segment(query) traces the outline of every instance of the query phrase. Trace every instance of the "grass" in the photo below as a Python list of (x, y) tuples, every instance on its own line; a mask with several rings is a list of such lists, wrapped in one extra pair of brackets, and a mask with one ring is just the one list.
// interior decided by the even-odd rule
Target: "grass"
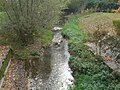
[(4, 22), (6, 14), (4, 12), (0, 12), (0, 28), (1, 26)]
[(4, 12), (0, 12), (0, 18), (3, 18), (5, 13)]
[(82, 29), (83, 30), (89, 34), (90, 35), (92, 35), (95, 31), (97, 28), (95, 28), (99, 25), (101, 25), (101, 30), (104, 30), (109, 32), (113, 35), (116, 34), (114, 25), (113, 24), (113, 20), (120, 20), (120, 14), (118, 13), (94, 13), (92, 14), (91, 14), (87, 16), (83, 16), (79, 18), (79, 25)]
[(40, 37), (35, 38), (36, 40), (34, 41), (36, 42), (28, 46), (22, 46), (18, 44), (13, 43), (14, 48), (13, 46), (12, 48), (14, 51), (14, 56), (15, 56), (17, 60), (28, 60), (32, 58), (33, 57), (39, 56), (38, 52), (39, 54), (40, 52), (39, 53), (40, 48), (44, 47), (44, 48), (48, 47), (51, 43), (52, 39), (52, 33), (50, 31), (46, 30), (41, 32), (43, 33), (39, 35)]
[(116, 31), (119, 36), (120, 34), (120, 20), (114, 20), (113, 23), (116, 28)]
[(40, 38), (39, 38), (42, 44), (42, 46), (44, 46), (45, 47), (50, 45), (52, 40), (52, 32), (49, 30), (43, 30), (41, 33)]
[[(71, 39), (69, 39), (69, 43), (76, 45), (82, 42), (87, 38), (86, 34), (82, 31), (78, 25), (78, 21), (76, 20), (78, 17), (78, 15), (71, 17), (69, 21), (64, 25), (63, 29), (62, 34), (67, 36)], [(79, 38), (78, 39), (78, 37), (79, 37)]]
[(4, 75), (4, 73), (6, 69), (6, 68), (8, 65), (10, 58), (11, 60), (12, 55), (12, 51), (10, 50), (7, 55), (5, 59), (4, 60), (4, 61), (0, 70), (0, 81)]
[(3, 33), (2, 26), (5, 22), (5, 18), (6, 14), (4, 12), (0, 12), (0, 45), (8, 45), (8, 42), (6, 38), (4, 37), (3, 36), (2, 31)]

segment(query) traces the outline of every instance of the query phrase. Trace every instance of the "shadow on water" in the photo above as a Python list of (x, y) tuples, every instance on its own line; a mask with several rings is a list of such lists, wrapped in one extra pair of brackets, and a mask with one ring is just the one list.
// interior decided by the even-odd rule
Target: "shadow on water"
[(34, 79), (39, 78), (43, 80), (43, 81), (48, 79), (49, 77), (50, 71), (51, 73), (50, 60), (51, 56), (50, 52), (50, 48), (45, 49), (47, 50), (43, 50), (45, 51), (43, 55), (38, 58), (36, 58), (26, 61), (26, 65), (24, 66), (26, 66), (27, 76), (30, 78)]

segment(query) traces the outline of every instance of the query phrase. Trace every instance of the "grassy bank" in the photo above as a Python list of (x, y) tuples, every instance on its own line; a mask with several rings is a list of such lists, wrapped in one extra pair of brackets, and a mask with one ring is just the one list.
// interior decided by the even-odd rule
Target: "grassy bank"
[(12, 51), (10, 50), (7, 55), (5, 59), (4, 60), (4, 61), (0, 70), (0, 81), (4, 75), (4, 73), (6, 69), (6, 67), (7, 67), (10, 60), (12, 56)]
[(92, 35), (95, 31), (95, 30), (99, 29), (96, 27), (100, 26), (101, 28), (101, 30), (109, 32), (113, 35), (115, 34), (115, 28), (113, 24), (113, 20), (120, 20), (120, 14), (118, 13), (114, 14), (116, 13), (92, 13), (94, 14), (87, 15), (80, 17), (79, 18), (79, 22), (78, 22), (80, 27), (83, 29), (81, 30), (83, 30), (90, 35)]
[(89, 37), (87, 36), (85, 32), (84, 33), (82, 27), (80, 27), (79, 22), (78, 22), (80, 18), (79, 18), (80, 16), (76, 15), (78, 16), (71, 16), (71, 17), (67, 23), (64, 26), (62, 33), (65, 36), (69, 37), (69, 51), (71, 55), (70, 61), (70, 65), (73, 71), (73, 74), (75, 78), (76, 82), (75, 81), (75, 86), (74, 90), (119, 90), (120, 88), (120, 83), (118, 79), (113, 75), (111, 70), (104, 64), (102, 58), (98, 56), (94, 56), (88, 49), (84, 44)]

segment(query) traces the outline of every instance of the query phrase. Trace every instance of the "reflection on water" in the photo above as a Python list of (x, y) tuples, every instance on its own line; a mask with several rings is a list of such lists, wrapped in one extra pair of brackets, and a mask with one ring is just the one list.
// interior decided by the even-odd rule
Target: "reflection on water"
[(46, 49), (44, 55), (39, 58), (38, 58), (31, 60), (27, 61), (26, 64), (26, 70), (29, 78), (28, 83), (28, 89), (31, 90), (43, 90), (41, 89), (43, 86), (43, 82), (44, 84), (49, 77), (50, 71), (51, 73), (50, 60), (51, 56), (49, 52), (51, 50), (48, 49), (47, 51)]

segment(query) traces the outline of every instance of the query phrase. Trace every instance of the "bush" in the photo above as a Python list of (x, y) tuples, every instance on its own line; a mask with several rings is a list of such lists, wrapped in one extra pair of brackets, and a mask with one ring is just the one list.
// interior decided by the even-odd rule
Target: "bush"
[(3, 33), (6, 34), (7, 37), (12, 39), (13, 42), (17, 42), (22, 45), (25, 46), (30, 45), (28, 44), (33, 44), (35, 40), (33, 39), (37, 36), (39, 35), (37, 34), (42, 32), (42, 30), (52, 30), (50, 29), (54, 27), (53, 26), (59, 22), (59, 17), (61, 13), (61, 10), (65, 8), (68, 1), (69, 0), (61, 0), (63, 1), (57, 0), (49, 0), (45, 1), (37, 0), (14, 0), (16, 1), (8, 0), (1, 0), (0, 3), (0, 4), (4, 9), (4, 10), (7, 14), (8, 17), (5, 17), (8, 19), (6, 23), (2, 29), (6, 32)]

